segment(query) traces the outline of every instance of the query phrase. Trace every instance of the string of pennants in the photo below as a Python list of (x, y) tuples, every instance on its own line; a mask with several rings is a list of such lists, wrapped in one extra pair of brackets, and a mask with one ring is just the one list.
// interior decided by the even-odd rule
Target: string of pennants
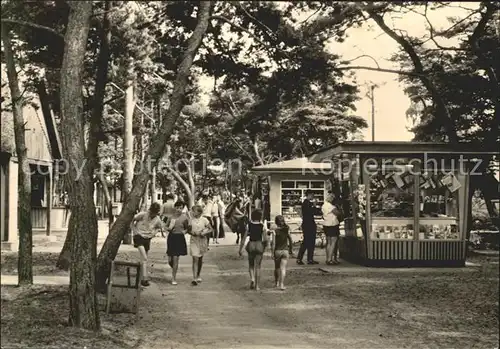
[[(407, 188), (413, 185), (415, 176), (408, 172), (401, 173), (401, 170), (397, 171), (385, 172), (378, 172), (372, 175), (371, 180), (372, 188), (386, 188), (393, 183), (400, 189)], [(440, 173), (433, 175), (426, 173), (420, 174), (420, 189), (435, 189), (445, 187), (452, 193), (458, 190), (461, 186), (461, 184), (453, 173), (449, 172), (450, 173)]]

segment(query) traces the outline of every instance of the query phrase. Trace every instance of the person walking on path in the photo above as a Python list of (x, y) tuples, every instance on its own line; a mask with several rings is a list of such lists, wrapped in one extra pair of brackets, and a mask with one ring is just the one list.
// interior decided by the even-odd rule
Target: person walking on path
[(219, 219), (218, 238), (225, 238), (224, 218), (226, 210), (226, 206), (220, 195), (218, 197), (217, 203), (218, 207)]
[(149, 210), (145, 212), (141, 212), (135, 215), (130, 226), (133, 236), (134, 247), (136, 247), (140, 254), (142, 277), (141, 286), (150, 286), (147, 264), (148, 254), (150, 247), (151, 240), (156, 234), (158, 230), (163, 230), (163, 224), (159, 216), (160, 208), (160, 204), (155, 202), (151, 204)]
[(314, 204), (314, 192), (310, 190), (306, 190), (306, 198), (302, 204), (302, 220), (303, 240), (298, 253), (297, 260), (297, 264), (302, 265), (305, 263), (302, 260), (304, 255), (307, 249), (307, 264), (320, 264), (314, 260), (314, 252), (316, 240), (317, 230), (317, 226), (314, 218), (316, 214), (321, 214)]
[(323, 227), (327, 242), (326, 249), (326, 265), (334, 265), (339, 263), (337, 259), (337, 255), (335, 249), (340, 234), (339, 221), (340, 210), (334, 205), (334, 201), (335, 197), (333, 193), (329, 193), (326, 198), (324, 203), (322, 206), (322, 210), (324, 222), (323, 223)]
[(202, 216), (203, 210), (200, 205), (195, 205), (192, 210), (192, 216), (190, 222), (191, 228), (189, 232), (191, 236), (190, 241), (190, 253), (192, 257), (192, 264), (193, 280), (191, 284), (194, 286), (198, 285), (202, 280), (200, 276), (203, 262), (203, 255), (207, 252), (208, 248), (206, 237), (208, 235), (212, 232), (212, 227), (210, 223), (206, 218)]
[(262, 223), (262, 211), (256, 210), (251, 213), (251, 219), (248, 225), (248, 231), (245, 232), (241, 240), (239, 252), (239, 255), (242, 256), (242, 251), (245, 245), (246, 238), (247, 234), (249, 237), (249, 241), (246, 245), (246, 250), (248, 255), (249, 269), (249, 273), (251, 281), (250, 287), (251, 289), (260, 290), (261, 263), (263, 258), (264, 251), (267, 245), (268, 241), (267, 227), (264, 221)]
[(167, 221), (167, 229), (169, 233), (167, 239), (167, 255), (169, 259), (169, 264), (172, 269), (172, 279), (171, 281), (172, 285), (177, 285), (176, 279), (179, 263), (179, 257), (187, 255), (187, 246), (185, 236), (185, 234), (189, 232), (190, 228), (188, 216), (183, 211), (185, 204), (181, 201), (177, 201), (174, 206), (175, 208), (175, 214)]
[(242, 197), (236, 197), (233, 202), (229, 204), (225, 211), (225, 215), (224, 217), (227, 224), (233, 232), (237, 234), (236, 244), (238, 245), (240, 241), (240, 237), (245, 233), (248, 220), (243, 207)]
[(239, 201), (236, 197), (232, 202), (230, 202), (228, 206), (224, 208), (224, 220), (232, 232), (237, 234), (236, 244), (238, 244), (240, 235), (239, 229), (239, 221), (244, 215), (239, 208)]
[[(213, 228), (213, 224), (212, 213), (213, 203), (211, 199), (210, 198), (208, 193), (203, 193), (198, 203), (202, 208), (203, 211), (202, 216), (206, 218), (210, 223)], [(210, 235), (206, 235), (207, 243), (209, 246), (210, 239)]]
[(163, 221), (166, 223), (170, 217), (171, 218), (174, 215), (175, 211), (175, 206), (174, 208), (175, 202), (175, 198), (173, 194), (170, 193), (166, 195), (166, 200), (164, 204), (162, 205), (161, 214)]
[[(68, 222), (70, 214), (69, 196), (67, 192), (65, 191), (62, 195), (61, 201), (64, 206), (64, 226), (67, 227), (68, 227)], [(109, 214), (111, 215), (112, 213), (110, 212)]]
[[(240, 237), (244, 235), (247, 230), (248, 223), (251, 218), (250, 211), (251, 202), (244, 191), (239, 193), (237, 204), (238, 211), (235, 212), (238, 217), (237, 242), (238, 245)], [(243, 243), (245, 242), (243, 238)]]
[(212, 232), (213, 243), (215, 244), (219, 244), (218, 240), (219, 236), (220, 221), (219, 202), (218, 195), (214, 195), (212, 201), (212, 205), (211, 214), (213, 233)]
[(290, 230), (283, 216), (279, 215), (275, 218), (276, 229), (274, 229), (271, 247), (271, 252), (275, 263), (274, 278), (276, 287), (285, 290), (284, 281), (286, 274), (286, 269), (289, 257), (292, 251), (292, 239), (290, 234)]

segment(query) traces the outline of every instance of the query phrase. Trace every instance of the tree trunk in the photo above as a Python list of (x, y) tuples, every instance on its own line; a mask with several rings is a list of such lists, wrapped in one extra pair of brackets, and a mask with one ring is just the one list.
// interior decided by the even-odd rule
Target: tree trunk
[[(157, 170), (158, 168), (155, 163), (154, 166), (152, 170), (150, 186), (150, 192), (152, 199), (152, 203), (158, 201), (157, 196)], [(154, 100), (152, 104), (152, 109), (154, 114), (154, 118), (156, 121), (158, 125), (158, 127), (161, 127), (161, 102), (160, 95), (156, 95)]]
[[(110, 55), (110, 47), (111, 35), (109, 17), (107, 11), (104, 16), (100, 38), (100, 49), (97, 61), (97, 66), (95, 90), (93, 101), (93, 106), (91, 120), (91, 136), (89, 137), (87, 149), (87, 157), (90, 161), (87, 167), (90, 174), (92, 175), (98, 163), (98, 148), (99, 140), (102, 139), (102, 118), (104, 107), (105, 91), (108, 78), (108, 71)], [(71, 224), (71, 215), (64, 245), (55, 267), (68, 271), (71, 259), (71, 248), (74, 225)], [(105, 11), (111, 10), (111, 2), (105, 2)], [(108, 190), (106, 186), (104, 190)]]
[(69, 297), (70, 310), (69, 315), (69, 325), (92, 330), (98, 330), (100, 326), (97, 297), (95, 289), (95, 267), (98, 229), (93, 194), (93, 182), (89, 170), (83, 170), (80, 174), (77, 170), (86, 164), (84, 125), (85, 121), (81, 94), (82, 88), (82, 77), (84, 61), (92, 11), (92, 1), (87, 1), (69, 2), (70, 10), (65, 37), (65, 44), (61, 75), (60, 94), (62, 141), (65, 157), (72, 159), (67, 176), (67, 184), (72, 217), (73, 221), (70, 227), (72, 231)]
[(134, 162), (133, 161), (134, 150), (133, 143), (133, 118), (135, 106), (134, 89), (134, 82), (129, 80), (125, 95), (125, 112), (123, 144), (123, 176), (122, 197), (124, 202), (126, 201), (132, 187)]
[(105, 1), (105, 12), (100, 34), (100, 48), (97, 63), (95, 90), (92, 101), (93, 105), (91, 119), (91, 135), (88, 142), (87, 149), (87, 157), (90, 161), (88, 168), (91, 175), (93, 174), (98, 162), (98, 149), (99, 141), (106, 139), (102, 131), (102, 121), (108, 76), (110, 54), (111, 32), (110, 27), (109, 12), (111, 9), (112, 1)]
[[(123, 178), (121, 194), (122, 202), (126, 202), (131, 191), (134, 174), (134, 148), (133, 125), (133, 119), (135, 107), (134, 85), (134, 81), (130, 80), (128, 83), (125, 93), (125, 105), (123, 145)], [(123, 240), (124, 244), (131, 244), (132, 240), (131, 231), (127, 229), (128, 233), (124, 235)]]
[[(141, 117), (140, 126), (141, 130), (137, 138), (137, 158), (134, 169), (134, 174), (140, 171), (140, 166), (144, 166), (146, 158), (145, 157), (145, 148), (144, 144), (145, 140), (145, 136), (143, 131), (144, 127), (144, 118), (141, 113)], [(149, 192), (149, 181), (147, 181), (145, 189), (143, 195), (141, 206), (141, 211), (145, 211), (147, 208), (147, 204)], [(149, 171), (149, 168), (146, 168), (146, 171)], [(139, 169), (137, 172), (136, 168)]]
[(70, 267), (71, 259), (71, 249), (73, 237), (73, 233), (75, 228), (74, 221), (74, 215), (70, 213), (67, 232), (64, 244), (56, 263), (56, 267), (62, 270), (68, 271)]
[[(466, 229), (465, 234), (466, 238), (466, 242), (468, 242), (470, 238), (470, 233), (473, 227), (472, 205), (474, 193), (477, 187), (477, 183), (475, 183), (474, 179), (474, 175), (470, 177), (469, 187), (469, 191), (467, 199), (468, 201), (467, 203), (468, 207), (466, 225), (465, 223)], [(467, 247), (466, 249), (466, 257), (467, 257), (469, 253), (469, 249)]]
[(157, 197), (156, 178), (156, 168), (153, 168), (150, 185), (150, 194), (152, 199), (151, 202), (156, 202), (158, 201)]
[(27, 156), (27, 150), (25, 140), (25, 124), (23, 116), (23, 99), (20, 91), (18, 78), (13, 54), (10, 34), (4, 23), (1, 28), (2, 41), (4, 45), (4, 50), (5, 60), (12, 103), (12, 108), (14, 123), (14, 131), (16, 152), (19, 166), (18, 171), (18, 220), (19, 240), (18, 263), (18, 285), (31, 285), (33, 282), (32, 257), (32, 244), (31, 199), (31, 185), (30, 168)]
[(142, 199), (141, 211), (143, 211), (147, 210), (148, 205), (149, 187), (149, 180), (146, 184)]
[(191, 158), (189, 162), (187, 164), (186, 162), (187, 170), (188, 182), (189, 186), (188, 199), (188, 203), (187, 203), (190, 210), (194, 205), (195, 203), (195, 198), (194, 196), (196, 192), (196, 187), (194, 177), (194, 158)]
[(106, 181), (103, 174), (99, 172), (98, 176), (98, 180), (99, 180), (103, 189), (103, 190), (105, 201), (106, 206), (108, 211), (108, 216), (110, 225), (110, 227), (113, 222), (112, 219), (112, 201), (109, 189)]
[(188, 198), (188, 202), (185, 204), (187, 204), (189, 209), (191, 209), (194, 205), (195, 204), (194, 191), (191, 191), (190, 185), (186, 182), (178, 172), (173, 169), (169, 168), (170, 173), (173, 175), (177, 182), (181, 184), (183, 187), (185, 191)]
[(482, 192), (489, 215), (494, 224), (500, 229), (498, 226), (498, 219), (499, 213), (492, 200), (499, 200), (498, 182), (492, 173), (487, 173), (482, 176), (479, 184), (479, 188)]
[(259, 147), (258, 144), (258, 136), (256, 136), (252, 143), (253, 147), (254, 153), (258, 161), (259, 166), (260, 165), (264, 165), (265, 164), (260, 153)]
[[(198, 51), (209, 24), (210, 12), (213, 2), (209, 1), (204, 1), (199, 3), (197, 18), (198, 23), (187, 43), (181, 62), (178, 67), (175, 80), (169, 108), (163, 117), (162, 122), (162, 127), (159, 131), (152, 139), (150, 143), (151, 145), (148, 149), (147, 156), (157, 163), (164, 154), (167, 143), (182, 109), (184, 105), (185, 90), (188, 83), (191, 68), (194, 58)], [(111, 229), (99, 255), (98, 262), (98, 283), (100, 291), (104, 289), (109, 274), (110, 264), (117, 254), (121, 241), (130, 224), (134, 214), (138, 207), (141, 196), (149, 177), (148, 171), (143, 171), (136, 178), (130, 194), (125, 203), (119, 216)]]

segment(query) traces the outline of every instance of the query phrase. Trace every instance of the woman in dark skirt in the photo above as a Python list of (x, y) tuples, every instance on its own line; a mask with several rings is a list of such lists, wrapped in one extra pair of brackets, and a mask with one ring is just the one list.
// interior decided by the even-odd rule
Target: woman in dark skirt
[(185, 235), (190, 230), (189, 220), (188, 216), (182, 212), (185, 206), (183, 201), (177, 201), (174, 206), (175, 212), (173, 216), (167, 221), (167, 229), (169, 233), (167, 239), (167, 255), (169, 259), (169, 264), (172, 269), (172, 285), (177, 285), (176, 278), (179, 262), (179, 257), (187, 255), (187, 247)]

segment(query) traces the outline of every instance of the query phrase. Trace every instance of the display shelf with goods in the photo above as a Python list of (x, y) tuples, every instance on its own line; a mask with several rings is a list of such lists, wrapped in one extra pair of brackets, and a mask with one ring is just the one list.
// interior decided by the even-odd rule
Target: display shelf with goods
[(419, 240), (455, 240), (460, 239), (459, 224), (459, 190), (462, 186), (453, 172), (447, 171), (437, 171), (434, 173), (423, 173), (420, 177), (419, 192), (420, 190), (419, 203)]
[(325, 185), (325, 181), (313, 180), (309, 181), (299, 180), (295, 181), (291, 180), (281, 181), (281, 213), (287, 221), (290, 220), (301, 220), (301, 206), (304, 199), (306, 191), (309, 190), (313, 191), (316, 206), (320, 208), (324, 201), (326, 188)]
[(402, 173), (402, 169), (383, 169), (372, 173), (369, 180), (370, 204), (370, 212), (372, 218), (387, 217), (395, 218), (414, 217), (414, 212), (415, 191), (414, 188), (414, 175), (407, 172)]
[[(415, 240), (415, 214), (414, 210), (416, 197), (415, 196), (415, 176), (408, 170), (412, 167), (402, 166), (386, 166), (381, 169), (371, 171), (368, 178), (369, 208), (369, 212), (370, 222), (367, 222), (370, 228), (370, 240)], [(366, 201), (365, 196), (362, 192), (364, 186), (358, 187), (358, 201), (361, 205), (360, 210), (361, 220), (366, 212)]]
[(357, 206), (357, 216), (360, 220), (365, 221), (366, 219), (366, 189), (364, 184), (358, 184), (356, 189), (355, 189), (353, 193), (355, 200), (356, 201), (354, 201)]
[(460, 236), (457, 221), (454, 219), (422, 219), (419, 223), (419, 240), (456, 240), (460, 239)]
[(383, 219), (385, 218), (377, 219), (373, 218), (371, 225), (371, 239), (396, 240), (414, 240), (414, 222), (413, 218), (405, 218)]

